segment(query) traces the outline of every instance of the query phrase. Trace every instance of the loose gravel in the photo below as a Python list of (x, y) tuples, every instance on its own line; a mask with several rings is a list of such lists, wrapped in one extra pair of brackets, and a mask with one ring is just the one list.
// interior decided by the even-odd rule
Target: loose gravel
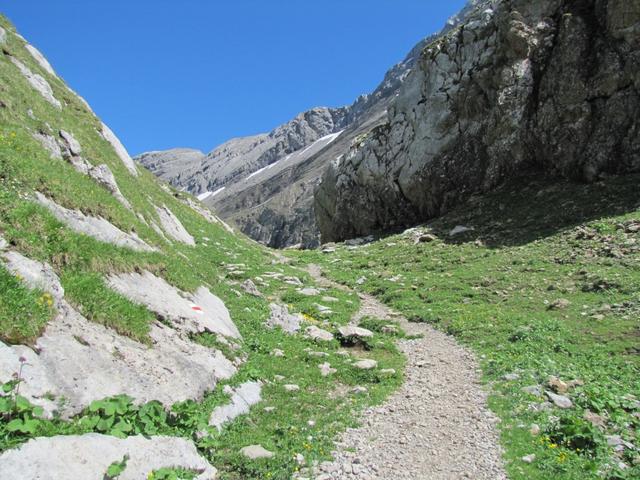
[[(383, 405), (367, 409), (362, 415), (362, 427), (347, 430), (338, 441), (333, 462), (322, 462), (309, 476), (318, 480), (342, 479), (447, 480), (470, 478), (498, 480), (505, 479), (497, 430), (498, 418), (487, 408), (487, 395), (481, 383), (481, 372), (473, 355), (449, 336), (425, 324), (411, 323), (369, 295), (361, 295), (362, 307), (353, 319), (359, 319), (366, 315), (397, 321), (409, 336), (419, 335), (420, 338), (400, 340), (398, 346), (407, 358), (404, 384)], [(318, 267), (313, 265), (309, 271), (318, 282), (328, 284)]]

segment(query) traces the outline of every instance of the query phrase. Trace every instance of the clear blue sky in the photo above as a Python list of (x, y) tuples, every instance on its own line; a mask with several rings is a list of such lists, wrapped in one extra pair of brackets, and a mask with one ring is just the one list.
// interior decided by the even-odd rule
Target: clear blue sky
[(313, 106), (338, 106), (349, 104), (360, 94), (374, 90), (389, 67), (401, 60), (417, 41), (442, 27), (447, 18), (463, 6), (464, 0), (46, 0), (0, 0), (0, 9), (16, 26), (19, 32), (44, 53), (58, 73), (91, 104), (96, 113), (117, 133), (132, 154), (181, 146), (209, 150), (232, 137), (265, 132)]

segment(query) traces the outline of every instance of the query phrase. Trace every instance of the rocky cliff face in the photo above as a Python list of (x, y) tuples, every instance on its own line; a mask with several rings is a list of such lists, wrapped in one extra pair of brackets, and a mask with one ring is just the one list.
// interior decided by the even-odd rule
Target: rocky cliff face
[[(299, 115), (294, 119), (266, 134), (230, 140), (205, 156), (183, 149), (146, 153), (135, 159), (164, 180), (199, 197), (226, 219), (232, 220), (244, 233), (261, 242), (273, 247), (295, 246), (312, 247), (319, 245), (319, 232), (315, 220), (313, 192), (328, 164), (348, 149), (352, 142), (382, 122), (385, 118), (387, 108), (414, 67), (423, 48), (438, 36), (432, 35), (423, 40), (411, 50), (404, 60), (390, 69), (374, 92), (361, 96), (350, 106), (339, 108), (315, 108)], [(479, 0), (471, 0), (461, 13), (446, 23), (443, 33), (455, 27), (474, 9)]]
[(453, 28), (422, 50), (417, 67), (413, 69), (389, 109), (385, 123), (374, 129), (329, 166), (315, 195), (315, 210), (323, 241), (338, 240), (412, 224), (437, 216), (472, 194), (484, 192), (525, 169), (535, 169), (583, 181), (593, 181), (604, 175), (640, 171), (640, 140), (638, 118), (640, 103), (640, 0), (542, 0), (535, 2), (520, 0), (503, 0), (474, 3), (475, 8), (457, 28)]

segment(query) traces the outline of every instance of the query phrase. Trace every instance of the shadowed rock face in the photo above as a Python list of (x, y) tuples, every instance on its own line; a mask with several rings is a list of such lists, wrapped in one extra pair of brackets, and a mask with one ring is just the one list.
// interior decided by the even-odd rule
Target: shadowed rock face
[(438, 216), (475, 193), (487, 192), (505, 179), (529, 168), (582, 181), (594, 181), (602, 175), (640, 171), (640, 142), (638, 115), (640, 104), (640, 0), (542, 0), (535, 2), (520, 0), (482, 1), (461, 26), (450, 31), (426, 48), (388, 111), (386, 122), (374, 129), (327, 169), (316, 192), (314, 206), (323, 241), (335, 241), (413, 224)]

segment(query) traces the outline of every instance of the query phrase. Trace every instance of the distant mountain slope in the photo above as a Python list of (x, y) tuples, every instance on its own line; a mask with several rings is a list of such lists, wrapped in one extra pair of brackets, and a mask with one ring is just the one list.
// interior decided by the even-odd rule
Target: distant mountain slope
[[(198, 196), (225, 219), (232, 220), (244, 233), (267, 245), (280, 248), (295, 245), (311, 247), (319, 245), (319, 231), (316, 225), (312, 194), (328, 164), (347, 150), (357, 138), (378, 125), (385, 119), (386, 109), (413, 68), (423, 48), (438, 36), (432, 35), (419, 42), (403, 60), (388, 71), (383, 80), (373, 93), (361, 96), (350, 106), (339, 108), (318, 107), (300, 114), (296, 118), (266, 134), (230, 140), (205, 156), (194, 155), (191, 150), (170, 150), (166, 152), (152, 152), (139, 155), (135, 160), (172, 185)], [(442, 32), (448, 31), (460, 23), (479, 2), (475, 0), (469, 2), (462, 11), (448, 22)]]

